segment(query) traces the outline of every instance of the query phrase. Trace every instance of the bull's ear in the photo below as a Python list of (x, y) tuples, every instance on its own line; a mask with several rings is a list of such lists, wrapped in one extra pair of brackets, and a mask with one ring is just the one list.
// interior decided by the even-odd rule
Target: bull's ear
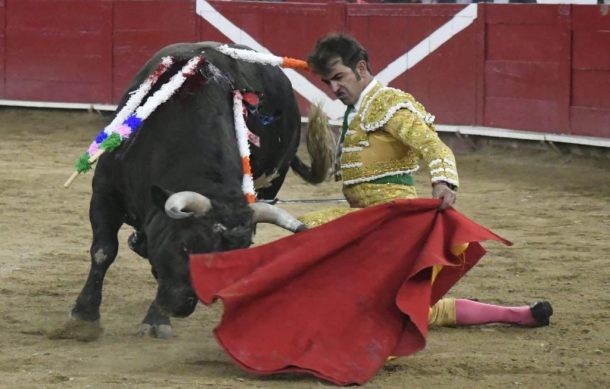
[(157, 207), (163, 210), (164, 210), (165, 205), (167, 198), (173, 194), (174, 193), (170, 191), (156, 185), (153, 185), (151, 188), (152, 201)]

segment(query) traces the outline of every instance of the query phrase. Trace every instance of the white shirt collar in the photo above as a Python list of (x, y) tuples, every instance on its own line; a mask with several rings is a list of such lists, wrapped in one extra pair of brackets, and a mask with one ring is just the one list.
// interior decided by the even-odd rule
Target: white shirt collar
[(358, 112), (364, 98), (379, 82), (374, 78), (369, 82), (369, 83), (363, 90), (359, 96), (358, 100), (357, 101), (354, 105), (354, 112)]
[(359, 96), (359, 97), (357, 101), (354, 105), (354, 109), (348, 114), (347, 123), (351, 123), (357, 112), (359, 112), (360, 107), (365, 96), (380, 82), (373, 78), (369, 83), (363, 90)]

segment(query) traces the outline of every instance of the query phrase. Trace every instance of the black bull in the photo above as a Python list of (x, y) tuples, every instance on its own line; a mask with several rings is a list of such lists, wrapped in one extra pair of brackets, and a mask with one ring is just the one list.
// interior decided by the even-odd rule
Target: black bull
[(116, 257), (118, 250), (117, 234), (123, 222), (133, 226), (136, 231), (130, 238), (130, 248), (149, 260), (158, 285), (157, 293), (140, 327), (139, 334), (151, 334), (161, 337), (171, 337), (170, 316), (187, 316), (194, 310), (197, 300), (190, 284), (188, 257), (190, 253), (214, 252), (247, 247), (251, 244), (257, 221), (271, 222), (293, 231), (304, 228), (295, 219), (278, 209), (261, 202), (249, 207), (242, 191), (242, 164), (238, 149), (233, 116), (233, 91), (238, 90), (258, 93), (261, 103), (249, 108), (247, 127), (260, 138), (260, 146), (251, 146), (251, 163), (254, 179), (264, 184), (258, 190), (258, 198), (270, 199), (276, 196), (291, 163), (303, 166), (295, 156), (300, 138), (300, 115), (290, 82), (278, 67), (234, 60), (215, 50), (216, 42), (169, 45), (151, 58), (134, 79), (123, 98), (118, 110), (126, 103), (131, 94), (156, 67), (164, 56), (173, 56), (176, 61), (154, 86), (148, 97), (194, 56), (203, 55), (204, 61), (197, 70), (168, 101), (158, 107), (143, 123), (139, 130), (114, 151), (102, 156), (96, 165), (90, 208), (90, 218), (93, 232), (90, 273), (72, 311), (69, 324), (99, 328), (100, 308), (105, 273)]

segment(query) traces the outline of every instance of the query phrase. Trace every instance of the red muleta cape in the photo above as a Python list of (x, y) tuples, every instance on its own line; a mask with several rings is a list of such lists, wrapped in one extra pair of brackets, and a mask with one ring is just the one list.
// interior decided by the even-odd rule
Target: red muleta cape
[[(203, 304), (210, 304), (219, 298), (224, 302), (224, 313), (221, 322), (214, 332), (218, 341), (236, 363), (247, 371), (262, 374), (285, 372), (306, 372), (340, 385), (363, 384), (383, 366), (389, 356), (407, 356), (425, 347), (429, 307), (441, 298), (486, 252), (478, 242), (488, 239), (511, 243), (467, 218), (454, 209), (438, 212), (439, 200), (418, 199), (396, 201), (356, 211), (321, 226), (257, 247), (218, 253), (190, 255), (192, 285)], [(458, 257), (452, 254), (450, 248), (469, 242), (467, 250)], [(433, 265), (445, 265), (432, 284), (431, 275)]]

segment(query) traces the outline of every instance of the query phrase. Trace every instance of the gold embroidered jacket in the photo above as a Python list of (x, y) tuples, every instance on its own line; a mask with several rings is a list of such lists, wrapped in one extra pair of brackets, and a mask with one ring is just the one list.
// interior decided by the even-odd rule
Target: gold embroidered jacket
[(377, 84), (364, 98), (357, 112), (348, 127), (342, 147), (340, 166), (343, 184), (348, 185), (372, 181), (380, 178), (411, 173), (419, 169), (418, 162), (421, 158), (429, 168), (431, 182), (444, 181), (458, 187), (459, 183), (454, 154), (439, 138), (433, 125), (434, 117), (426, 112), (425, 108), (409, 94), (394, 88), (387, 87)]

